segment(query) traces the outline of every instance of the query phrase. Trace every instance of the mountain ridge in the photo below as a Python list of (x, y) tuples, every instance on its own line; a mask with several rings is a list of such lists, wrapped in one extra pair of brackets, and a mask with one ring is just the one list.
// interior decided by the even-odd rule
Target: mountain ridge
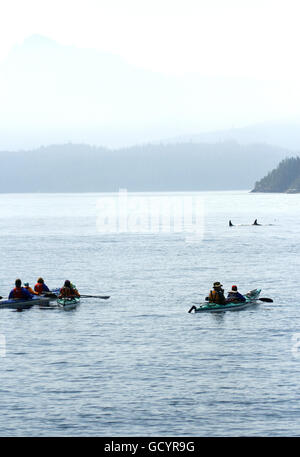
[(146, 145), (119, 149), (111, 149), (81, 144), (68, 143), (63, 145), (54, 145), (26, 151), (0, 151), (0, 158), (2, 169), (2, 178), (0, 182), (0, 192), (115, 192), (122, 188), (126, 188), (130, 191), (189, 191), (251, 189), (259, 174), (265, 173), (282, 159), (292, 154), (287, 150), (264, 145), (244, 146), (236, 143), (204, 144)]

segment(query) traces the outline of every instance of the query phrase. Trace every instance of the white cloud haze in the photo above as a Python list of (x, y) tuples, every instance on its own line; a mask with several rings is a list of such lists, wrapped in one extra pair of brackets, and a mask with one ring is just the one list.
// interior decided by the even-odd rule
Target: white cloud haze
[[(145, 1), (141, 0), (71, 1), (10, 0), (0, 7), (0, 119), (3, 142), (0, 147), (18, 147), (55, 141), (83, 141), (92, 143), (113, 145), (152, 140), (174, 135), (275, 120), (290, 121), (300, 119), (300, 66), (298, 55), (300, 32), (298, 25), (299, 7), (296, 1), (262, 0), (258, 1), (176, 0)], [(51, 45), (37, 44), (38, 38), (27, 40), (32, 35), (45, 36), (56, 42)]]

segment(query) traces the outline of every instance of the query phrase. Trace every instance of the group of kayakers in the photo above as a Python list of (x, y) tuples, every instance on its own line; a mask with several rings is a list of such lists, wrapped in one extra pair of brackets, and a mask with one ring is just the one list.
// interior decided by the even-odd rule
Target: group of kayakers
[[(20, 278), (16, 279), (15, 283), (15, 287), (10, 291), (8, 299), (17, 299), (30, 300), (33, 296), (40, 295), (47, 295), (47, 293), (51, 293), (49, 287), (45, 284), (44, 279), (40, 277), (32, 290), (28, 282), (24, 283), (24, 287), (22, 287), (22, 282)], [(69, 280), (65, 280), (63, 288), (60, 288), (58, 298), (71, 298), (76, 296), (79, 297), (81, 296), (75, 286)]]
[(212, 303), (220, 304), (224, 304), (231, 302), (244, 302), (246, 299), (243, 295), (238, 292), (238, 289), (236, 285), (233, 285), (230, 291), (228, 293), (226, 298), (225, 295), (223, 287), (222, 289), (223, 285), (219, 282), (216, 282), (213, 284), (213, 288), (210, 292), (208, 297), (206, 297), (206, 300)]

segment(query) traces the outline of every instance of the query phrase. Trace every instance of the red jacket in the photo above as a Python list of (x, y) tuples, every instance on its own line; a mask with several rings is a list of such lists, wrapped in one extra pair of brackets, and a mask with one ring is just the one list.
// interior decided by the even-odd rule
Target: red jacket
[(37, 283), (34, 287), (35, 292), (37, 292), (40, 296), (43, 292), (43, 284), (41, 283)]
[(34, 290), (40, 295), (44, 292), (50, 292), (48, 287), (47, 287), (45, 283), (38, 283), (34, 286)]

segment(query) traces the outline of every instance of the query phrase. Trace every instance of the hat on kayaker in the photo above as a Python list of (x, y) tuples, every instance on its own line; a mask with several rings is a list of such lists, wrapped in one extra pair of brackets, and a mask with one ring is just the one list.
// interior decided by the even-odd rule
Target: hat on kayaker
[(237, 286), (235, 285), (232, 286), (232, 291), (237, 291)]
[(222, 286), (223, 285), (219, 282), (214, 282), (213, 287), (215, 288), (216, 287), (217, 288)]

